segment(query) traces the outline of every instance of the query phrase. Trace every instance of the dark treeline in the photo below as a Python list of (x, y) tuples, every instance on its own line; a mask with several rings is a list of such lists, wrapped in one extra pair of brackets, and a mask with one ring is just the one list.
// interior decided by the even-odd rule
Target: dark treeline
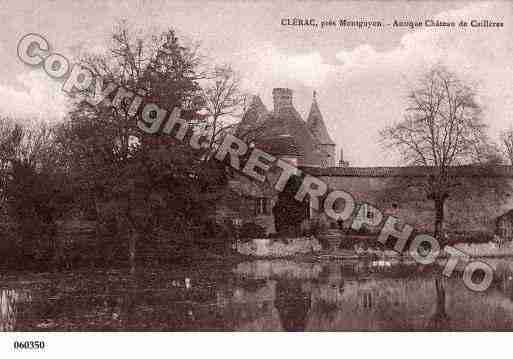
[[(124, 23), (113, 33), (110, 49), (102, 55), (86, 55), (80, 60), (106, 83), (111, 81), (143, 97), (143, 103), (154, 103), (166, 109), (183, 108), (192, 125), (207, 130), (209, 147), (197, 150), (164, 134), (147, 134), (136, 127), (142, 111), (132, 116), (128, 111), (131, 101), (116, 108), (101, 103), (97, 107), (70, 97), (70, 110), (65, 119), (52, 126), (16, 118), (1, 118), (0, 123), (0, 204), (2, 209), (0, 252), (2, 264), (22, 268), (65, 268), (75, 264), (77, 253), (90, 255), (89, 264), (124, 263), (134, 269), (137, 261), (150, 249), (166, 258), (191, 258), (191, 251), (201, 255), (201, 244), (196, 243), (199, 239), (230, 235), (230, 228), (221, 228), (208, 218), (220, 186), (224, 186), (229, 175), (224, 166), (210, 159), (209, 153), (222, 136), (231, 129), (243, 110), (246, 98), (239, 90), (239, 80), (229, 66), (215, 67), (201, 56), (196, 45), (184, 45), (172, 29), (151, 37), (135, 36)], [(72, 250), (73, 245), (57, 236), (61, 225), (74, 219), (95, 223), (95, 238), (90, 249)], [(227, 250), (229, 242), (220, 246), (202, 245), (219, 250)], [(199, 107), (204, 115), (197, 115)]]

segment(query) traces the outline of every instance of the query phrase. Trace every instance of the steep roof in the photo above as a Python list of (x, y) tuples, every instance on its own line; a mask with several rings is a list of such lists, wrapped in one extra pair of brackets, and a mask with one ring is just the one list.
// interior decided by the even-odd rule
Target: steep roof
[(236, 136), (244, 136), (249, 130), (254, 128), (258, 126), (264, 122), (269, 112), (259, 96), (253, 96), (252, 101), (239, 124), (238, 124), (236, 132)]
[(296, 156), (300, 155), (298, 147), (293, 137), (289, 135), (284, 135), (272, 138), (268, 138), (256, 141), (256, 145), (259, 149), (276, 156)]
[(310, 110), (307, 120), (307, 126), (310, 131), (315, 135), (318, 140), (320, 144), (324, 144), (335, 145), (334, 141), (333, 141), (329, 135), (315, 97), (315, 91), (314, 96)]
[[(274, 110), (272, 112), (268, 111), (258, 95), (254, 97), (252, 102), (237, 128), (235, 135), (246, 141), (254, 141), (259, 148), (259, 142), (272, 147), (272, 151), (283, 152), (278, 154), (285, 155), (297, 155), (300, 165), (317, 166), (330, 154), (318, 145), (323, 144), (320, 140), (308, 127), (308, 125), (294, 107), (292, 101), (292, 91), (288, 89), (273, 89)], [(334, 144), (329, 138), (321, 116), (318, 110), (324, 132), (329, 140), (325, 144)], [(293, 140), (276, 139), (281, 137), (289, 137)], [(273, 141), (265, 142), (266, 138)]]
[[(421, 177), (428, 176), (434, 171), (433, 167), (416, 166), (412, 167), (330, 167), (324, 168), (304, 166), (300, 168), (307, 173), (314, 176), (322, 176), (331, 177), (329, 176), (346, 177)], [(462, 177), (513, 177), (513, 166), (506, 166), (502, 165), (492, 166), (479, 166), (454, 166), (449, 169), (451, 175)]]
[(298, 148), (301, 158), (300, 163), (307, 165), (315, 165), (321, 162), (322, 152), (317, 145), (317, 140), (314, 136), (308, 129), (305, 122), (302, 119), (299, 113), (292, 107), (286, 107), (277, 112), (273, 112), (265, 124), (266, 127), (265, 132), (266, 136), (274, 137), (286, 135), (292, 136), (297, 144), (299, 144)]

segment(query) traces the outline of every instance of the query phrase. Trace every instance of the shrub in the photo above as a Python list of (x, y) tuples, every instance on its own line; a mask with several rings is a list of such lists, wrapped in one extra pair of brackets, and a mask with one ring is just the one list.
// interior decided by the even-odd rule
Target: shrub
[(227, 238), (234, 238), (237, 232), (237, 230), (235, 226), (231, 220), (225, 220), (223, 224), (222, 226), (221, 224), (222, 231), (218, 237)]
[(266, 237), (266, 232), (264, 228), (254, 223), (250, 222), (243, 224), (240, 230), (240, 237), (242, 238), (246, 238), (250, 239), (255, 238), (262, 238)]
[(235, 237), (236, 229), (231, 220), (225, 220), (222, 224), (214, 220), (208, 220), (200, 224), (198, 228), (199, 232), (199, 236), (206, 238), (211, 238), (222, 239), (233, 238)]
[(216, 237), (221, 230), (221, 226), (217, 224), (214, 220), (210, 220), (203, 223), (202, 224), (202, 237), (211, 238)]
[(346, 229), (345, 230), (345, 234), (348, 235), (368, 235), (372, 234), (371, 230), (365, 226), (362, 226), (360, 229), (356, 230), (350, 227)]

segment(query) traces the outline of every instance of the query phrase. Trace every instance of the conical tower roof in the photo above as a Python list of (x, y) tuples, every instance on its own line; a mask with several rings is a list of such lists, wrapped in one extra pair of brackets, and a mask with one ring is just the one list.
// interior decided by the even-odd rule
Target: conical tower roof
[(318, 140), (320, 144), (324, 144), (335, 145), (334, 141), (333, 141), (329, 135), (326, 127), (316, 99), (316, 94), (314, 90), (313, 100), (310, 111), (307, 120), (307, 126), (310, 131), (315, 135)]
[(259, 126), (264, 122), (267, 117), (269, 113), (266, 107), (259, 96), (253, 96), (252, 101), (247, 110), (244, 114), (242, 120), (237, 126), (236, 135), (241, 136), (245, 135), (249, 131)]

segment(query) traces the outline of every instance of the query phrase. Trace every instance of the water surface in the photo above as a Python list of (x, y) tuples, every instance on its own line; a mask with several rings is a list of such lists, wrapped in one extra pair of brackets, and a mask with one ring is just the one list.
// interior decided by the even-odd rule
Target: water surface
[(459, 275), (444, 279), (440, 275), (440, 266), (419, 266), (409, 263), (383, 261), (355, 262), (321, 262), (309, 263), (286, 260), (259, 260), (230, 265), (215, 263), (207, 263), (191, 267), (178, 267), (165, 270), (142, 268), (134, 276), (122, 271), (95, 270), (55, 274), (13, 274), (3, 275), (0, 282), (0, 331), (58, 331), (83, 330), (128, 331), (133, 330), (178, 331), (284, 331), (417, 330), (511, 330), (513, 326), (513, 282), (510, 259), (500, 259), (494, 263), (499, 269), (492, 287), (485, 293), (472, 292), (465, 287)]

